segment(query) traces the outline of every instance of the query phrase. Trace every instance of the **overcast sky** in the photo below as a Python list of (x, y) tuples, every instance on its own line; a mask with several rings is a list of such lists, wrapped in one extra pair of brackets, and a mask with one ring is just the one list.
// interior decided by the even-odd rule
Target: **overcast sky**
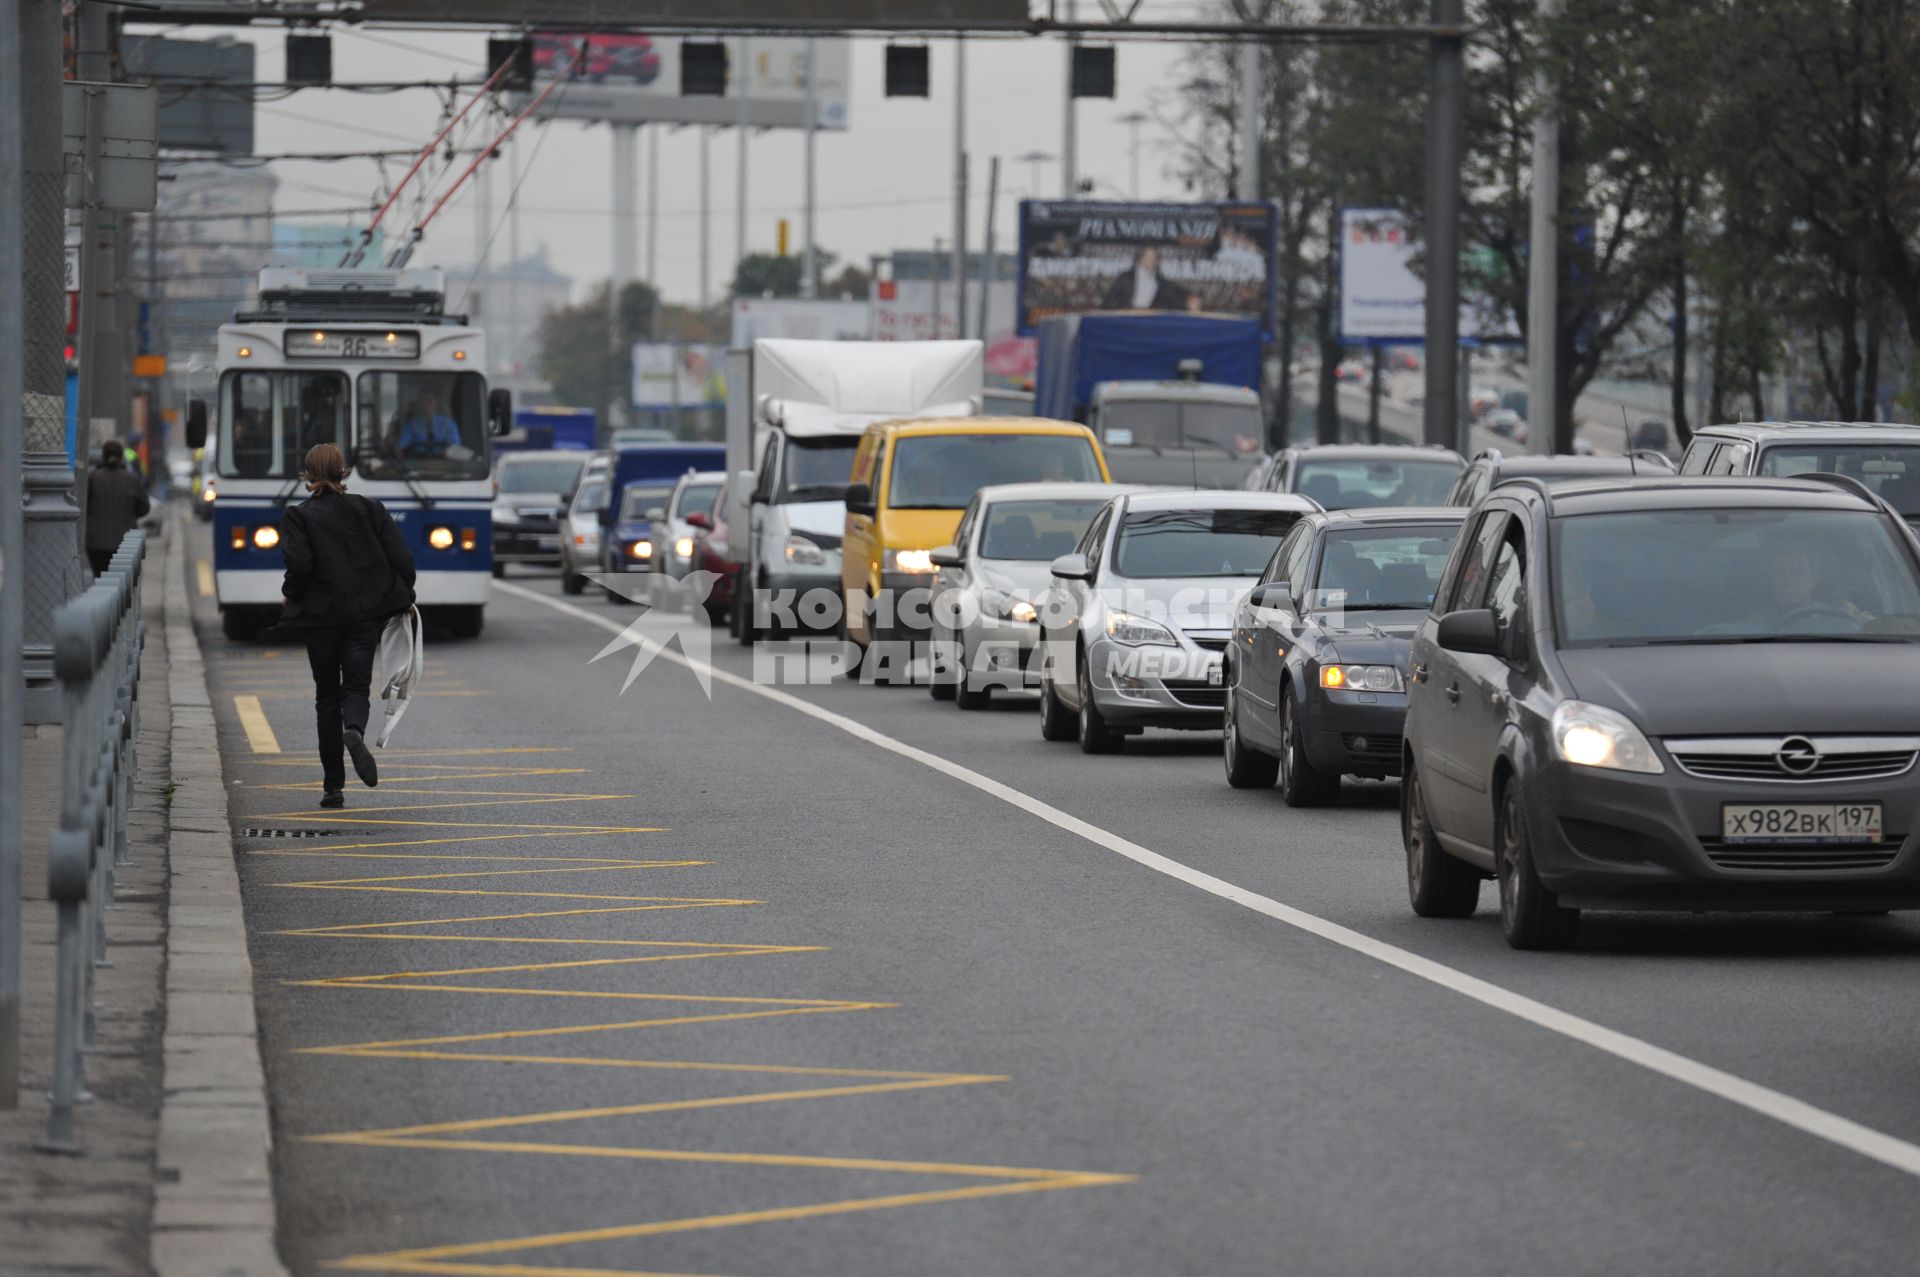
[[(818, 243), (843, 258), (858, 260), (896, 248), (921, 248), (952, 234), (953, 42), (934, 41), (929, 99), (886, 99), (883, 94), (883, 40), (863, 38), (853, 41), (850, 129), (818, 135)], [(967, 129), (975, 181), (969, 221), (972, 244), (981, 247), (988, 156), (1002, 156), (1002, 194), (997, 231), (1002, 250), (1012, 243), (1016, 200), (1033, 192), (1032, 168), (1011, 159), (1034, 150), (1057, 154), (1061, 148), (1063, 46), (1058, 40), (979, 39), (969, 43)], [(544, 129), (530, 122), (521, 132), (521, 247), (528, 254), (545, 245), (556, 268), (575, 278), (577, 291), (608, 275), (611, 238), (610, 136), (607, 127), (557, 121)], [(261, 153), (419, 147), (439, 123), (436, 94), (417, 90), (388, 95), (309, 91), (257, 106), (256, 149)], [(1179, 83), (1188, 45), (1127, 42), (1118, 48), (1116, 99), (1079, 102), (1081, 174), (1096, 179), (1100, 198), (1124, 197), (1129, 186), (1128, 129), (1115, 120), (1131, 110), (1153, 111)], [(397, 80), (484, 75), (485, 34), (365, 30), (334, 27), (333, 74), (339, 80)], [(698, 290), (698, 140), (696, 130), (660, 131), (659, 278), (669, 299), (691, 301)], [(771, 251), (778, 217), (790, 217), (795, 251), (799, 250), (803, 193), (803, 133), (758, 133), (751, 144), (749, 251)], [(330, 164), (277, 162), (278, 209), (287, 214), (365, 204), (379, 183), (372, 161)], [(737, 138), (729, 131), (713, 136), (711, 279), (716, 295), (733, 275)], [(475, 201), (469, 188), (437, 219), (414, 262), (467, 270), (479, 239)], [(1141, 195), (1146, 198), (1183, 198), (1161, 130), (1150, 123), (1141, 130)], [(259, 45), (256, 76), (265, 82), (283, 79), (283, 31), (248, 30), (238, 36)], [(505, 164), (495, 166), (493, 258), (506, 260)], [(1189, 17), (1203, 10), (1202, 0), (1146, 0), (1139, 17)], [(1042, 165), (1043, 195), (1059, 196), (1058, 164)], [(176, 34), (203, 39), (214, 30), (200, 27)], [(407, 161), (387, 162), (396, 180)]]

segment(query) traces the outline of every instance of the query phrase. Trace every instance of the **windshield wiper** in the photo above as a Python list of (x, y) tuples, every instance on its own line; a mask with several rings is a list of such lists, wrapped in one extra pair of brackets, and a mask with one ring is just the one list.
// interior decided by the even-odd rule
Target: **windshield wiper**
[(1803, 643), (1866, 643), (1913, 642), (1920, 635), (1803, 634), (1799, 635), (1727, 635), (1656, 639), (1610, 643), (1609, 646), (1685, 646), (1708, 645), (1749, 645)]

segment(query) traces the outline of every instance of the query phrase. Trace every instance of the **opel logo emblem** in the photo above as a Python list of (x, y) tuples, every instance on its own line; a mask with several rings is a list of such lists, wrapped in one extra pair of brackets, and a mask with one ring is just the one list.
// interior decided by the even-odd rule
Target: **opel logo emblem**
[(1794, 737), (1784, 740), (1774, 755), (1776, 764), (1783, 772), (1793, 775), (1808, 775), (1818, 768), (1823, 758), (1819, 750), (1808, 738)]

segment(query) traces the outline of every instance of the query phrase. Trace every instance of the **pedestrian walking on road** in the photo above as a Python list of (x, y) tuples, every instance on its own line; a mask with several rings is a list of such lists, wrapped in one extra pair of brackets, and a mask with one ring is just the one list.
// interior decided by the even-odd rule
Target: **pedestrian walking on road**
[(120, 441), (109, 439), (102, 444), (100, 464), (94, 468), (88, 478), (86, 520), (86, 551), (93, 573), (97, 576), (104, 573), (125, 534), (147, 515), (151, 507), (143, 479), (137, 471), (126, 464), (126, 449)]
[(369, 788), (378, 784), (377, 764), (364, 739), (369, 720), (372, 666), (386, 621), (414, 604), (415, 565), (393, 518), (378, 501), (346, 493), (347, 468), (340, 448), (328, 442), (308, 450), (302, 474), (311, 496), (306, 503), (286, 508), (281, 530), (281, 547), (286, 564), (282, 624), (304, 632), (314, 682), (318, 743), (323, 772), (322, 808), (344, 806), (344, 752), (351, 755), (357, 775)]

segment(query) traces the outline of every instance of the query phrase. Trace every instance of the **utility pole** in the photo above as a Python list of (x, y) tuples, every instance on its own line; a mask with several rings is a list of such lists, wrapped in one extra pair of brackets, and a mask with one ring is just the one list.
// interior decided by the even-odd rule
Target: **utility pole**
[(0, 746), (0, 860), (0, 1111), (17, 1109), (20, 1061), (23, 863), (21, 810), (22, 660), (24, 605), (24, 524), (22, 509), (24, 431), (15, 425), (14, 414), (24, 406), (23, 168), (22, 27), (21, 0), (0, 0)]
[(736, 181), (735, 280), (747, 254), (748, 191), (751, 86), (751, 39), (743, 36), (740, 42), (740, 68), (737, 90), (739, 95), (738, 136), (738, 163)]
[(659, 175), (660, 125), (656, 123), (648, 129), (647, 213), (646, 281), (651, 291), (651, 301), (649, 319), (649, 340), (659, 341), (661, 301), (658, 279)]
[(710, 184), (712, 127), (701, 126), (699, 136), (699, 200), (700, 204), (699, 223), (698, 308), (704, 310), (710, 302), (711, 214), (711, 195)]
[[(1557, 391), (1559, 247), (1560, 121), (1555, 85), (1544, 67), (1536, 73), (1536, 113), (1533, 126), (1532, 155), (1533, 182), (1529, 242), (1529, 285), (1527, 323), (1527, 367), (1529, 444), (1533, 453), (1551, 456), (1558, 448), (1560, 428)], [(1557, 0), (1538, 0), (1537, 11), (1541, 23), (1551, 22), (1557, 9)]]
[(1457, 360), (1459, 347), (1459, 266), (1461, 234), (1461, 172), (1464, 149), (1464, 0), (1431, 0), (1431, 23), (1455, 33), (1430, 36), (1426, 214), (1427, 275), (1424, 376), (1423, 437), (1427, 444), (1455, 448), (1460, 447), (1459, 392)]
[[(53, 612), (86, 585), (75, 472), (66, 445), (66, 333), (68, 301), (64, 285), (65, 223), (64, 213), (65, 167), (61, 112), (43, 108), (61, 97), (64, 37), (61, 0), (18, 0), (20, 47), (19, 77), (0, 76), (0, 92), (17, 92), (22, 159), (24, 400), (24, 451), (24, 558), (0, 570), (24, 572), (26, 579), (22, 663), (25, 685), (23, 712), (26, 723), (59, 723), (63, 714), (63, 698), (53, 672)], [(13, 404), (0, 399), (0, 431), (12, 429)]]
[(1000, 157), (996, 155), (990, 158), (983, 252), (984, 270), (979, 295), (975, 336), (984, 342), (986, 338), (991, 295), (997, 278), (997, 250), (995, 229), (1000, 177)]
[[(955, 302), (956, 320), (952, 337), (964, 338), (966, 330), (966, 288), (968, 272), (967, 253), (967, 218), (968, 178), (966, 144), (966, 49), (964, 37), (955, 37), (954, 106), (954, 186), (952, 276), (955, 283)], [(938, 338), (947, 335), (937, 326), (934, 336)]]
[[(81, 296), (78, 340), (79, 374), (75, 444), (76, 465), (81, 466), (107, 437), (120, 437), (125, 407), (122, 334), (117, 313), (120, 215), (98, 206), (94, 182), (98, 165), (103, 106), (96, 93), (89, 96), (86, 114), (84, 205), (81, 211)], [(112, 79), (110, 8), (101, 4), (84, 4), (77, 10), (76, 69), (79, 81), (105, 83)], [(85, 486), (77, 483), (75, 493), (81, 513), (75, 548), (84, 550)]]
[(605, 416), (611, 425), (627, 420), (623, 402), (631, 396), (622, 393), (618, 375), (626, 340), (622, 322), (622, 303), (627, 286), (634, 281), (638, 234), (636, 222), (636, 183), (637, 127), (629, 123), (616, 123), (611, 126), (612, 156), (612, 237), (608, 294), (608, 343), (611, 369), (606, 386)]
[(1262, 187), (1261, 158), (1265, 92), (1262, 47), (1251, 39), (1238, 45), (1239, 99), (1239, 133), (1238, 198), (1244, 201), (1260, 200)]
[[(1073, 93), (1074, 64), (1078, 41), (1077, 36), (1069, 35), (1065, 45), (1065, 72), (1063, 112), (1063, 132), (1061, 156), (1062, 174), (1062, 198), (1069, 200), (1076, 198), (1077, 172), (1077, 134), (1076, 103)], [(1066, 0), (1066, 21), (1070, 26), (1077, 21), (1077, 0)]]
[(805, 68), (806, 108), (802, 275), (800, 291), (803, 298), (815, 298), (818, 291), (817, 263), (815, 251), (816, 173), (816, 146), (818, 119), (816, 60), (816, 40), (810, 36), (806, 40)]

